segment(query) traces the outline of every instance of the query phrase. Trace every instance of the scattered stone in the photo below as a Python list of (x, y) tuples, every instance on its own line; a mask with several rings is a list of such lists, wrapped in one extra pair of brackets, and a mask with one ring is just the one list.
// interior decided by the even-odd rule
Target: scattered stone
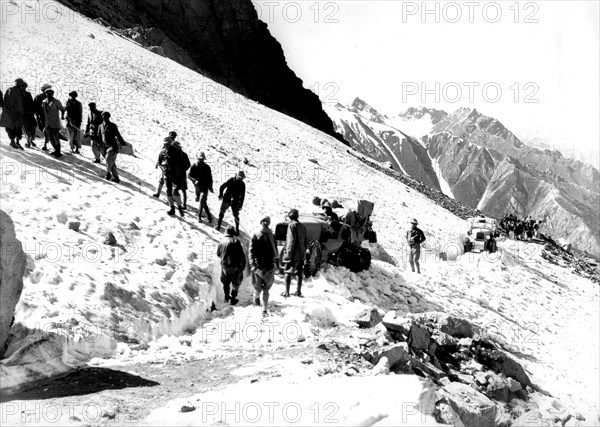
[(437, 422), (442, 424), (455, 426), (460, 425), (456, 422), (459, 420), (457, 415), (449, 404), (443, 401), (437, 403), (436, 408), (433, 415)]
[(68, 217), (66, 213), (64, 212), (62, 212), (56, 215), (56, 217), (57, 221), (63, 225), (67, 223), (68, 219)]
[(251, 380), (250, 378), (250, 383), (252, 384), (257, 382), (260, 381), (256, 378), (252, 378)]
[(446, 374), (441, 370), (436, 367), (428, 361), (423, 362), (413, 357), (410, 360), (408, 364), (411, 369), (418, 375), (428, 377), (437, 380), (441, 379), (446, 377)]
[(105, 238), (103, 242), (106, 245), (115, 246), (117, 245), (117, 241), (116, 238), (113, 233), (109, 231), (105, 236)]
[(68, 224), (68, 228), (71, 230), (78, 232), (80, 229), (81, 223), (78, 221), (70, 221)]
[(358, 324), (359, 328), (371, 328), (382, 322), (383, 320), (381, 316), (377, 310), (373, 308), (374, 309), (368, 309), (364, 311), (357, 315), (353, 321)]
[(492, 399), (503, 402), (508, 402), (509, 398), (509, 386), (508, 382), (496, 374), (493, 374), (488, 377), (488, 384), (486, 389), (485, 394)]
[(403, 317), (398, 317), (395, 312), (387, 312), (383, 319), (383, 324), (391, 333), (396, 332), (401, 334), (407, 337), (411, 327), (412, 323), (410, 319)]
[(376, 349), (373, 353), (367, 352), (363, 353), (363, 357), (368, 361), (375, 365), (385, 356), (389, 362), (390, 369), (393, 369), (403, 363), (407, 363), (410, 358), (408, 350), (408, 345), (403, 342), (401, 343), (396, 343), (386, 347)]
[(486, 396), (471, 387), (461, 383), (453, 382), (448, 385), (443, 387), (440, 392), (444, 397), (444, 403), (448, 403), (453, 411), (465, 427), (494, 427), (497, 413), (497, 409), (493, 402)]
[(139, 226), (134, 222), (130, 222), (129, 224), (129, 228), (135, 230), (140, 230)]
[(184, 405), (180, 408), (180, 412), (184, 413), (191, 412), (197, 410), (195, 409), (197, 408), (190, 404), (191, 405)]
[(486, 385), (488, 382), (488, 376), (486, 373), (482, 372), (476, 372), (474, 375), (476, 382), (480, 385)]
[(161, 266), (166, 266), (167, 264), (167, 260), (164, 258), (157, 258), (156, 260), (155, 258), (155, 263)]
[(520, 383), (512, 378), (507, 378), (507, 379), (509, 387), (509, 391), (512, 393), (516, 393), (517, 391), (522, 390), (522, 387)]
[(481, 341), (477, 341), (475, 346), (475, 354), (479, 362), (488, 367), (495, 372), (501, 372), (507, 377), (515, 379), (523, 386), (533, 386), (528, 376), (522, 366), (506, 353), (505, 351), (494, 348), (491, 344)]
[(409, 332), (408, 343), (409, 347), (420, 350), (427, 350), (429, 347), (431, 339), (431, 335), (427, 329), (415, 323), (411, 327)]

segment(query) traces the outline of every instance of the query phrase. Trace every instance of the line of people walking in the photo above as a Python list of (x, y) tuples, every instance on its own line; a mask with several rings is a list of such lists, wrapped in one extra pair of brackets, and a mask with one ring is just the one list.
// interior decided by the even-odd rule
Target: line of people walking
[(508, 214), (499, 221), (499, 226), (508, 233), (508, 238), (516, 240), (526, 240), (530, 241), (539, 234), (540, 222), (533, 219), (531, 215), (524, 219), (520, 219), (514, 214)]
[[(54, 150), (49, 154), (58, 159), (63, 157), (61, 139), (66, 139), (73, 154), (80, 154), (83, 138), (89, 137), (95, 159), (93, 163), (101, 164), (101, 157), (106, 158), (106, 173), (105, 178), (119, 184), (120, 180), (118, 169), (116, 165), (117, 157), (122, 147), (127, 144), (121, 135), (117, 125), (111, 121), (111, 114), (107, 111), (99, 111), (93, 101), (88, 105), (90, 110), (85, 131), (81, 129), (83, 121), (83, 108), (81, 102), (77, 100), (78, 96), (77, 91), (70, 91), (69, 98), (64, 105), (54, 96), (55, 92), (51, 84), (45, 84), (40, 87), (41, 92), (34, 97), (27, 89), (28, 85), (22, 78), (17, 78), (13, 86), (7, 89), (3, 96), (0, 91), (0, 104), (2, 111), (0, 118), (0, 127), (4, 127), (10, 141), (9, 145), (14, 149), (25, 150), (20, 141), (26, 136), (25, 148), (38, 148), (35, 142), (37, 128), (44, 134), (44, 141), (41, 151), (48, 151), (48, 143)], [(66, 138), (61, 135), (63, 127), (61, 121), (66, 121)]]

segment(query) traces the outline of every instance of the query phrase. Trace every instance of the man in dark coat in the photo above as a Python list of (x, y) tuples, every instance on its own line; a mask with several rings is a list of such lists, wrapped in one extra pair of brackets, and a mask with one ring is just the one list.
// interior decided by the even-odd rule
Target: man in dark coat
[(10, 140), (10, 145), (12, 148), (24, 150), (20, 143), (22, 136), (22, 130), (24, 123), (24, 113), (23, 96), (21, 88), (26, 84), (21, 78), (15, 79), (15, 85), (7, 89), (4, 95), (2, 113), (0, 117), (0, 127), (4, 127)]
[(236, 233), (239, 233), (239, 213), (242, 209), (245, 198), (245, 184), (243, 181), (245, 177), (244, 171), (240, 170), (236, 175), (228, 180), (220, 186), (219, 196), (219, 200), (222, 200), (218, 221), (215, 228), (219, 231), (225, 212), (231, 207), (236, 226)]
[(274, 283), (275, 266), (278, 259), (277, 247), (275, 241), (273, 233), (269, 227), (271, 222), (270, 217), (266, 216), (260, 221), (261, 229), (253, 234), (250, 243), (249, 254), (252, 276), (252, 282), (254, 289), (253, 297), (255, 306), (261, 306), (261, 301), (260, 297), (262, 292), (263, 315), (267, 315), (268, 311), (269, 291)]
[(420, 247), (422, 243), (426, 240), (424, 233), (417, 227), (418, 221), (414, 218), (411, 222), (411, 229), (407, 231), (407, 242), (409, 247), (408, 252), (409, 261), (412, 271), (415, 272), (415, 265), (419, 275), (420, 273), (420, 266), (419, 262), (420, 256)]
[(99, 127), (103, 124), (102, 114), (103, 112), (97, 109), (96, 103), (93, 102), (88, 104), (89, 110), (90, 110), (85, 131), (85, 136), (89, 136), (91, 142), (91, 146), (95, 159), (93, 163), (101, 164), (100, 156), (105, 157), (105, 147), (103, 147), (102, 139), (98, 132)]
[[(234, 228), (229, 226), (225, 232), (226, 237), (219, 245), (217, 249), (217, 255), (221, 260), (221, 275), (220, 279), (223, 286), (225, 297), (225, 302), (231, 301), (231, 305), (235, 305), (239, 300), (237, 299), (238, 291), (242, 281), (244, 269), (246, 265), (246, 257), (241, 242), (234, 236), (235, 232)], [(232, 287), (230, 295), (230, 285)]]
[(171, 216), (175, 215), (175, 204), (177, 205), (180, 215), (184, 217), (184, 210), (181, 202), (181, 198), (180, 194), (182, 182), (186, 179), (186, 171), (189, 166), (186, 167), (186, 160), (180, 145), (170, 137), (166, 137), (164, 141), (168, 144), (165, 151), (162, 162), (162, 168), (165, 176), (165, 180), (167, 197), (170, 209), (167, 213)]
[(285, 266), (285, 292), (281, 294), (286, 298), (290, 296), (290, 289), (292, 277), (295, 275), (297, 276), (297, 289), (293, 296), (302, 297), (301, 289), (303, 278), (303, 270), (306, 253), (306, 249), (308, 245), (307, 235), (305, 226), (299, 222), (299, 213), (297, 209), (291, 209), (288, 215), (291, 221), (288, 225), (284, 253), (282, 261)]
[(103, 144), (106, 148), (106, 168), (107, 172), (105, 178), (114, 182), (119, 183), (120, 181), (116, 164), (118, 153), (121, 151), (120, 146), (126, 144), (118, 129), (117, 125), (110, 120), (111, 114), (106, 111), (102, 113), (103, 122), (98, 129), (98, 133), (102, 140)]
[(76, 91), (69, 92), (69, 99), (66, 103), (66, 114), (68, 138), (71, 150), (76, 154), (80, 153), (82, 135), (81, 134), (81, 126), (83, 118), (82, 104), (77, 99), (78, 95)]
[(55, 151), (50, 154), (58, 158), (62, 156), (61, 151), (61, 143), (59, 135), (61, 128), (61, 118), (64, 118), (65, 109), (61, 102), (58, 99), (54, 98), (54, 90), (50, 88), (45, 90), (46, 98), (42, 103), (45, 117), (45, 126), (44, 131), (53, 147)]
[[(162, 149), (159, 153), (158, 160), (155, 168), (161, 168), (161, 174), (158, 185), (156, 193), (155, 192), (152, 197), (159, 198), (163, 187), (165, 183), (165, 177), (164, 170), (161, 166), (162, 162), (166, 159), (166, 154), (169, 146), (175, 141), (177, 137), (177, 133), (174, 131), (170, 131), (168, 137), (170, 142), (165, 142)], [(167, 139), (163, 140), (167, 141)]]
[(197, 158), (197, 162), (193, 165), (191, 167), (189, 174), (189, 179), (193, 182), (195, 187), (196, 201), (200, 201), (198, 221), (201, 221), (202, 213), (205, 209), (209, 225), (214, 220), (207, 204), (208, 191), (213, 192), (213, 181), (211, 167), (207, 164), (205, 162), (206, 157), (204, 152), (200, 152)]
[(184, 173), (182, 180), (180, 184), (180, 188), (182, 192), (183, 198), (182, 209), (187, 211), (187, 191), (188, 187), (187, 182), (187, 171), (191, 168), (191, 163), (187, 154), (182, 148), (178, 142), (178, 144), (182, 152), (183, 159)]
[(29, 148), (36, 147), (36, 145), (34, 141), (35, 139), (37, 124), (35, 116), (35, 107), (33, 98), (31, 93), (25, 89), (28, 87), (27, 83), (20, 87), (23, 99), (24, 119), (24, 123), (23, 128), (25, 132), (27, 139), (25, 146)]
[(44, 144), (42, 148), (43, 151), (47, 151), (47, 145), (49, 141), (48, 137), (44, 131), (45, 125), (45, 115), (43, 107), (43, 102), (46, 98), (45, 90), (53, 88), (50, 84), (45, 84), (41, 86), (41, 93), (35, 96), (34, 101), (33, 99), (34, 105), (35, 116), (38, 128), (44, 135)]

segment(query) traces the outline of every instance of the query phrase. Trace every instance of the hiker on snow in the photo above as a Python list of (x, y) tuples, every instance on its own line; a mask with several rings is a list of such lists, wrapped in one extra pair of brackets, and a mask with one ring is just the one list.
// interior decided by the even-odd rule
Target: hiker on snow
[(308, 243), (305, 226), (298, 221), (299, 213), (297, 209), (291, 209), (288, 215), (291, 221), (288, 225), (284, 252), (282, 261), (285, 266), (285, 292), (281, 294), (286, 298), (290, 296), (290, 288), (293, 275), (297, 275), (297, 289), (293, 296), (303, 297), (301, 291), (303, 277), (303, 270), (306, 250)]
[(166, 213), (171, 216), (175, 215), (175, 203), (182, 218), (184, 215), (184, 210), (181, 202), (181, 198), (180, 194), (182, 182), (186, 179), (186, 171), (188, 167), (180, 145), (169, 136), (164, 140), (168, 145), (162, 161), (162, 166), (165, 176), (166, 189), (167, 199), (171, 209)]
[(21, 78), (16, 78), (14, 86), (7, 89), (4, 95), (2, 113), (0, 117), (0, 127), (4, 127), (10, 140), (10, 147), (23, 150), (23, 148), (20, 143), (22, 136), (22, 130), (24, 123), (24, 115), (23, 96), (21, 91), (21, 87), (26, 84)]
[(49, 141), (52, 145), (54, 149), (52, 155), (58, 158), (62, 156), (61, 151), (61, 143), (59, 133), (62, 127), (60, 122), (61, 118), (64, 119), (65, 108), (59, 100), (54, 98), (54, 90), (50, 88), (45, 90), (46, 98), (42, 104), (45, 117), (45, 126), (44, 131)]
[(99, 127), (101, 126), (103, 121), (102, 116), (103, 111), (97, 110), (96, 103), (92, 102), (88, 104), (88, 106), (90, 111), (88, 117), (87, 123), (85, 131), (85, 136), (89, 136), (93, 153), (95, 158), (94, 163), (101, 164), (100, 156), (105, 157), (105, 150), (103, 146), (102, 139), (98, 132)]
[(158, 160), (155, 168), (161, 168), (161, 175), (159, 179), (159, 183), (155, 194), (153, 194), (153, 197), (160, 198), (160, 195), (165, 182), (165, 176), (163, 168), (161, 166), (163, 161), (166, 157), (166, 153), (170, 144), (175, 141), (178, 134), (174, 131), (169, 132), (169, 138), (172, 140), (169, 143), (165, 142), (159, 154)]
[(102, 140), (104, 147), (106, 147), (106, 174), (105, 179), (118, 183), (120, 182), (118, 171), (116, 164), (117, 156), (120, 151), (120, 146), (126, 144), (120, 133), (116, 124), (110, 121), (111, 113), (104, 111), (102, 115), (103, 122), (98, 129), (98, 133)]
[(35, 116), (35, 106), (33, 98), (31, 93), (26, 90), (27, 86), (29, 86), (25, 83), (20, 89), (22, 94), (24, 114), (24, 126), (23, 126), (27, 139), (25, 146), (29, 148), (36, 147), (35, 140), (37, 126), (37, 122)]
[(273, 233), (269, 227), (271, 222), (270, 216), (267, 216), (260, 220), (261, 229), (252, 235), (250, 243), (249, 254), (252, 276), (252, 282), (254, 289), (253, 297), (255, 306), (261, 306), (261, 292), (262, 298), (263, 316), (268, 313), (269, 291), (273, 285), (275, 272), (275, 266), (278, 262), (278, 253)]
[(409, 246), (409, 250), (408, 253), (409, 257), (409, 261), (412, 271), (415, 272), (415, 266), (419, 275), (420, 273), (420, 266), (419, 262), (420, 256), (420, 247), (422, 243), (426, 240), (424, 233), (417, 227), (418, 223), (417, 219), (412, 219), (411, 224), (411, 229), (407, 231), (407, 242)]
[(43, 102), (46, 98), (45, 90), (53, 87), (49, 84), (45, 84), (41, 86), (41, 93), (35, 96), (33, 101), (34, 105), (35, 116), (37, 123), (38, 128), (44, 135), (44, 144), (41, 151), (47, 151), (47, 145), (49, 141), (48, 137), (44, 131), (45, 125), (45, 115), (43, 107)]
[(69, 99), (66, 103), (66, 114), (68, 138), (71, 151), (76, 154), (80, 154), (81, 142), (81, 127), (83, 116), (82, 104), (76, 99), (78, 95), (76, 91), (69, 92)]
[(203, 209), (204, 211), (205, 209), (209, 225), (212, 223), (213, 219), (207, 204), (208, 191), (213, 192), (213, 181), (211, 167), (207, 164), (205, 162), (206, 157), (204, 152), (200, 152), (197, 157), (197, 162), (191, 166), (189, 173), (189, 179), (193, 182), (195, 189), (196, 201), (200, 201), (199, 210), (198, 221), (201, 221)]
[(234, 227), (228, 226), (225, 233), (225, 239), (219, 245), (217, 249), (217, 255), (221, 260), (221, 275), (220, 279), (223, 286), (225, 297), (225, 302), (231, 302), (231, 306), (240, 301), (237, 298), (239, 288), (243, 278), (243, 272), (246, 265), (246, 257), (241, 242), (234, 236), (235, 232)]
[(240, 170), (235, 176), (231, 178), (221, 185), (218, 198), (222, 201), (218, 221), (215, 229), (220, 231), (221, 224), (226, 211), (231, 207), (236, 226), (236, 232), (239, 236), (239, 213), (242, 209), (245, 197), (245, 185), (244, 181), (245, 175), (244, 171)]
[(182, 210), (187, 210), (187, 191), (188, 187), (187, 180), (187, 171), (191, 168), (191, 163), (187, 154), (182, 148), (180, 144), (176, 140), (175, 145), (178, 146), (181, 150), (183, 158), (184, 174), (180, 186), (182, 192), (183, 198)]

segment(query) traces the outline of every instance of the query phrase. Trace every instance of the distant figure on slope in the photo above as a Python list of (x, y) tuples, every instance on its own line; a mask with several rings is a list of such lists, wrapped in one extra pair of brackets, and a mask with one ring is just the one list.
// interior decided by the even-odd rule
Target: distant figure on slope
[(272, 230), (269, 228), (271, 221), (270, 217), (266, 216), (260, 222), (261, 229), (253, 234), (250, 243), (249, 254), (252, 276), (252, 282), (254, 289), (253, 297), (255, 306), (261, 306), (261, 292), (262, 294), (262, 299), (263, 315), (267, 315), (268, 311), (269, 291), (273, 285), (275, 272), (278, 256), (277, 248)]
[(241, 169), (236, 175), (228, 180), (220, 186), (219, 196), (219, 200), (222, 200), (218, 221), (215, 228), (220, 231), (221, 224), (226, 211), (231, 207), (236, 226), (236, 232), (239, 236), (239, 213), (242, 209), (245, 198), (245, 182), (244, 184), (245, 174)]
[(522, 221), (521, 220), (517, 220), (516, 222), (515, 229), (515, 238), (518, 240), (523, 240), (523, 237), (522, 237), (524, 230), (524, 225)]
[[(235, 232), (234, 227), (228, 226), (225, 233), (225, 239), (219, 245), (217, 249), (217, 255), (221, 260), (221, 275), (220, 279), (223, 286), (225, 297), (225, 302), (231, 301), (231, 305), (235, 305), (239, 301), (237, 298), (239, 288), (243, 278), (243, 272), (246, 265), (246, 257), (241, 242), (234, 236)], [(230, 294), (230, 285), (232, 288)]]
[(102, 140), (104, 147), (106, 147), (106, 174), (105, 179), (118, 183), (120, 182), (118, 171), (116, 164), (117, 156), (120, 151), (120, 146), (126, 144), (120, 133), (116, 124), (110, 121), (111, 114), (105, 110), (102, 114), (103, 122), (98, 129), (98, 133)]
[(60, 120), (64, 118), (65, 108), (59, 100), (54, 98), (54, 90), (50, 88), (45, 90), (46, 98), (42, 103), (45, 117), (45, 126), (44, 131), (49, 141), (52, 145), (54, 149), (52, 155), (58, 158), (62, 156), (61, 151), (61, 143), (59, 135), (62, 126)]
[(185, 158), (179, 144), (170, 137), (166, 137), (164, 141), (169, 144), (165, 144), (166, 149), (162, 161), (162, 166), (165, 176), (167, 198), (170, 208), (167, 214), (171, 216), (175, 216), (175, 203), (182, 218), (184, 215), (184, 210), (181, 203), (181, 198), (180, 194), (182, 182), (186, 179), (186, 169)]
[(105, 147), (103, 146), (102, 139), (98, 132), (99, 128), (103, 123), (102, 114), (103, 112), (97, 109), (96, 103), (92, 102), (88, 104), (88, 106), (90, 111), (88, 117), (87, 123), (85, 131), (85, 136), (89, 136), (91, 144), (92, 151), (94, 155), (95, 159), (93, 163), (100, 164), (101, 162), (101, 156), (106, 157)]
[(418, 274), (420, 274), (420, 264), (419, 264), (421, 244), (426, 240), (425, 236), (421, 229), (417, 228), (418, 222), (416, 219), (412, 219), (411, 224), (411, 229), (407, 231), (407, 241), (409, 248), (408, 253), (408, 257), (412, 272), (415, 272), (415, 266)]
[(175, 131), (170, 131), (169, 136), (171, 142), (163, 144), (163, 147), (159, 153), (158, 162), (157, 160), (156, 168), (161, 168), (161, 174), (157, 188), (157, 190), (153, 197), (160, 198), (160, 195), (165, 182), (164, 169), (161, 167), (162, 161), (161, 159), (165, 158), (167, 149), (170, 144), (176, 140), (177, 134)]
[(293, 296), (303, 297), (301, 291), (303, 279), (303, 272), (306, 250), (308, 243), (306, 229), (304, 225), (299, 222), (299, 213), (297, 209), (291, 209), (288, 215), (291, 221), (288, 225), (284, 252), (282, 261), (285, 266), (285, 292), (281, 294), (286, 298), (290, 296), (291, 279), (295, 274), (297, 277), (297, 289)]
[(16, 78), (14, 86), (7, 89), (4, 95), (3, 102), (3, 109), (0, 118), (0, 127), (4, 127), (10, 140), (10, 145), (12, 148), (24, 150), (20, 143), (22, 136), (22, 130), (24, 123), (24, 112), (23, 97), (21, 87), (27, 84), (20, 78)]
[(80, 153), (82, 133), (81, 132), (81, 127), (83, 116), (82, 104), (77, 100), (78, 94), (75, 90), (69, 93), (69, 99), (66, 103), (66, 114), (68, 138), (71, 151), (76, 154)]
[(200, 152), (197, 157), (197, 162), (191, 166), (189, 173), (189, 179), (193, 182), (195, 189), (196, 201), (200, 201), (199, 210), (198, 221), (201, 221), (203, 210), (206, 211), (207, 219), (209, 224), (212, 223), (213, 219), (207, 203), (208, 191), (213, 192), (213, 181), (211, 167), (207, 164), (205, 162), (206, 157), (204, 152)]
[(50, 84), (45, 84), (41, 86), (41, 93), (35, 96), (33, 100), (34, 106), (35, 116), (37, 123), (38, 128), (44, 135), (44, 144), (42, 148), (43, 151), (47, 151), (47, 145), (49, 141), (47, 134), (44, 132), (45, 124), (45, 115), (43, 107), (43, 102), (46, 98), (45, 90), (53, 88)]
[(484, 252), (493, 253), (497, 252), (497, 244), (496, 240), (493, 235), (486, 235), (483, 250), (484, 248)]

